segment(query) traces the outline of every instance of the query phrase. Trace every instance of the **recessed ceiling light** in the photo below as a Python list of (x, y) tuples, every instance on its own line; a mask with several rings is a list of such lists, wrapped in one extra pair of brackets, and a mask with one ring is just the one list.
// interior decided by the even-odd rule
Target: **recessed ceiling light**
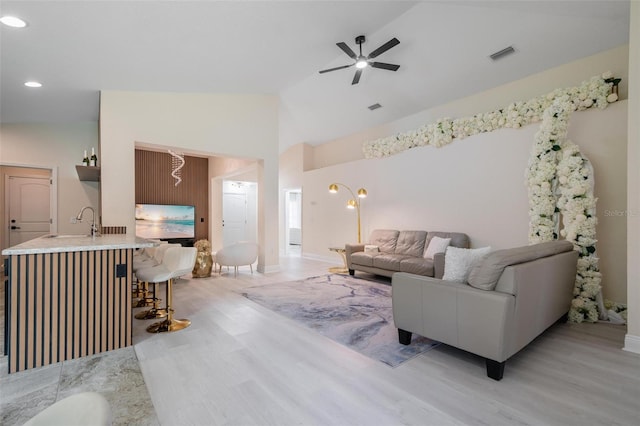
[(37, 88), (42, 87), (42, 84), (36, 81), (28, 81), (23, 84), (26, 86), (32, 88)]
[(22, 28), (26, 26), (27, 25), (25, 21), (17, 17), (11, 16), (4, 16), (0, 18), (0, 22), (8, 26), (18, 28)]

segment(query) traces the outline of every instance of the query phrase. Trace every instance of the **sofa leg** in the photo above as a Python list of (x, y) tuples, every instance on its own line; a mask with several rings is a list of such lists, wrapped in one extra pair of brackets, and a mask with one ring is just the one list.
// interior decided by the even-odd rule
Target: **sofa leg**
[(350, 269), (348, 270), (349, 274), (349, 275), (354, 276), (355, 272), (355, 270), (354, 269)]
[(412, 333), (408, 331), (400, 329), (398, 329), (398, 333), (399, 343), (405, 345), (409, 345), (411, 341)]
[(506, 361), (501, 362), (493, 361), (495, 360), (486, 359), (486, 364), (487, 376), (497, 381), (501, 380), (503, 377), (504, 369)]

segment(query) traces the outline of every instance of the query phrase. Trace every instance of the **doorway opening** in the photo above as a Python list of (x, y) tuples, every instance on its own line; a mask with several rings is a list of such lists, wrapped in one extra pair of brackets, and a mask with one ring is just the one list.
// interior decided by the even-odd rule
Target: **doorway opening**
[[(0, 165), (0, 172), (0, 197), (3, 207), (0, 217), (0, 222), (3, 228), (2, 237), (0, 241), (0, 250), (11, 247), (26, 241), (57, 231), (55, 184), (56, 178), (54, 169), (24, 166)], [(0, 269), (4, 266), (2, 261)]]
[(239, 241), (246, 241), (257, 242), (258, 238), (257, 231), (257, 184), (253, 182), (229, 180), (223, 180), (223, 189), (222, 206), (223, 248)]
[(291, 189), (285, 191), (285, 255), (301, 255), (302, 241), (302, 193), (301, 189)]

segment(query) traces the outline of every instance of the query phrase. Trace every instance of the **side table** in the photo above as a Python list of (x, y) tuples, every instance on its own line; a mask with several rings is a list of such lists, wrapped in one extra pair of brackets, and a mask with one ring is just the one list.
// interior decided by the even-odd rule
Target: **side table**
[(345, 253), (346, 251), (344, 247), (330, 247), (329, 249), (330, 251), (338, 253), (342, 258), (343, 264), (343, 266), (339, 267), (333, 267), (329, 268), (329, 271), (333, 273), (343, 274), (348, 273), (348, 270)]

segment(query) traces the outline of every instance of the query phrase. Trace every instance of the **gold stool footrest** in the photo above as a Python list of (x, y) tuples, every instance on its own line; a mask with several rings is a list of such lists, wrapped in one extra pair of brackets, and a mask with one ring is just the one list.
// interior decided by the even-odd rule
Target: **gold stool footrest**
[(147, 332), (154, 333), (169, 332), (178, 331), (188, 327), (191, 325), (191, 321), (186, 319), (166, 319), (166, 320), (155, 323), (147, 327)]
[(136, 301), (138, 302), (133, 303), (133, 308), (144, 307), (153, 306), (157, 299), (153, 298), (146, 298)]
[(167, 312), (166, 309), (159, 309), (153, 308), (148, 310), (146, 310), (138, 313), (133, 316), (137, 319), (145, 320), (150, 319), (154, 319), (163, 318), (167, 316)]

